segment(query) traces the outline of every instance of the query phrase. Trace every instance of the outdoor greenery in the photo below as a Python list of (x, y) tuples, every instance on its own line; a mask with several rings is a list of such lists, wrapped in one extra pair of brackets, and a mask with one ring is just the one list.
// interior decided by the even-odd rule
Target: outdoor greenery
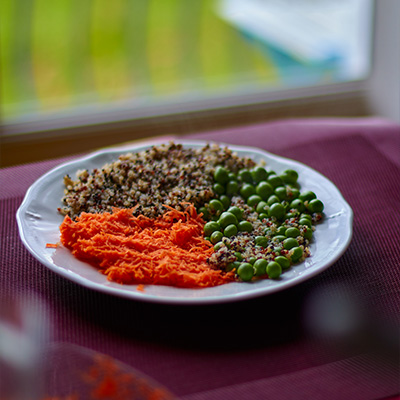
[(247, 82), (269, 84), (276, 82), (278, 78), (275, 67), (262, 48), (251, 42), (219, 17), (215, 11), (216, 3), (211, 0), (70, 0), (2, 0), (0, 4), (1, 88), (1, 111), (5, 119), (28, 113), (56, 111), (84, 104), (106, 104), (110, 102), (144, 98), (151, 100), (165, 96), (179, 96), (217, 90), (232, 91), (239, 85)]

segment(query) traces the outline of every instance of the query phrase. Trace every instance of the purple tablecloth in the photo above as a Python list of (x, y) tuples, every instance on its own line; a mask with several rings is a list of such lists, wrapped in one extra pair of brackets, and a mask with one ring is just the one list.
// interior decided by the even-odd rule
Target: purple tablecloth
[(41, 175), (64, 160), (54, 160), (0, 170), (1, 194), (1, 244), (0, 289), (3, 296), (44, 302), (43, 312), (51, 324), (51, 340), (73, 343), (107, 354), (136, 368), (162, 384), (178, 397), (186, 400), (221, 399), (375, 399), (393, 397), (400, 393), (400, 382), (398, 326), (400, 313), (400, 127), (387, 121), (370, 119), (353, 119), (290, 120), (189, 135), (186, 139), (210, 140), (256, 147), (303, 162), (319, 171), (335, 183), (354, 211), (353, 240), (345, 253), (332, 267), (308, 281), (282, 292), (238, 303), (201, 306), (178, 306), (144, 303), (111, 296), (86, 289), (55, 274), (36, 261), (23, 246), (18, 235), (15, 214), (28, 187)]

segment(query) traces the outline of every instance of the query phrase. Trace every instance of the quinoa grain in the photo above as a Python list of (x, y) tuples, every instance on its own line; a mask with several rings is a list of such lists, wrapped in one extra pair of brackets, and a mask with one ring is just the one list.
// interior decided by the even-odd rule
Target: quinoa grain
[(123, 207), (128, 208), (136, 206), (135, 214), (141, 214), (153, 218), (165, 212), (164, 204), (182, 210), (181, 202), (191, 202), (197, 207), (201, 206), (215, 196), (212, 188), (213, 182), (213, 174), (216, 166), (221, 165), (234, 172), (244, 168), (251, 168), (256, 164), (249, 158), (240, 157), (227, 147), (221, 147), (215, 144), (205, 146), (201, 148), (186, 148), (180, 144), (170, 143), (154, 146), (147, 150), (136, 153), (128, 153), (120, 156), (117, 160), (91, 172), (85, 170), (77, 172), (77, 179), (73, 181), (69, 175), (64, 177), (65, 191), (62, 200), (63, 206), (57, 210), (63, 215), (67, 215), (74, 219), (83, 212), (97, 213), (106, 211), (112, 212), (113, 207)]

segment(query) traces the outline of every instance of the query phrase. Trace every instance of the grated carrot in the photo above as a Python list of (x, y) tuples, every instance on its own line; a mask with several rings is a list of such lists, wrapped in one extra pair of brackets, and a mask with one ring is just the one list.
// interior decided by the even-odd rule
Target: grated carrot
[(220, 285), (234, 280), (234, 274), (211, 268), (207, 262), (208, 258), (214, 251), (211, 243), (203, 238), (204, 221), (197, 213), (194, 205), (188, 204), (186, 210), (182, 212), (169, 207), (167, 212), (154, 220), (143, 215), (133, 216), (131, 209), (114, 209), (112, 213), (83, 213), (74, 221), (67, 215), (60, 227), (62, 244), (71, 250), (74, 256), (95, 266), (112, 281), (124, 284), (145, 284), (166, 285), (186, 288), (207, 287)]

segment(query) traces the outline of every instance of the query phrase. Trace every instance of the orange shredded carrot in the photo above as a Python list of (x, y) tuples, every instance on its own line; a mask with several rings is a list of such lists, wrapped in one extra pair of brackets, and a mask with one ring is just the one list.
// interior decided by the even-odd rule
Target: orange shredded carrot
[(46, 244), (46, 248), (57, 248), (58, 246), (57, 242), (56, 244), (48, 243)]
[(124, 284), (145, 284), (166, 285), (186, 288), (207, 287), (220, 285), (234, 280), (234, 274), (212, 269), (206, 260), (214, 251), (210, 242), (204, 239), (203, 234), (204, 221), (197, 213), (193, 205), (187, 204), (186, 210), (182, 212), (169, 207), (167, 212), (154, 220), (143, 215), (133, 216), (131, 209), (114, 209), (112, 213), (83, 213), (74, 221), (67, 215), (60, 227), (62, 244), (71, 250), (74, 256), (95, 266), (112, 281)]
[(101, 355), (96, 355), (93, 360), (93, 364), (82, 374), (82, 380), (92, 389), (90, 399), (127, 400), (135, 399), (158, 400), (171, 400), (175, 397), (162, 387), (154, 385), (145, 378), (133, 371), (126, 370), (113, 360), (107, 356)]

